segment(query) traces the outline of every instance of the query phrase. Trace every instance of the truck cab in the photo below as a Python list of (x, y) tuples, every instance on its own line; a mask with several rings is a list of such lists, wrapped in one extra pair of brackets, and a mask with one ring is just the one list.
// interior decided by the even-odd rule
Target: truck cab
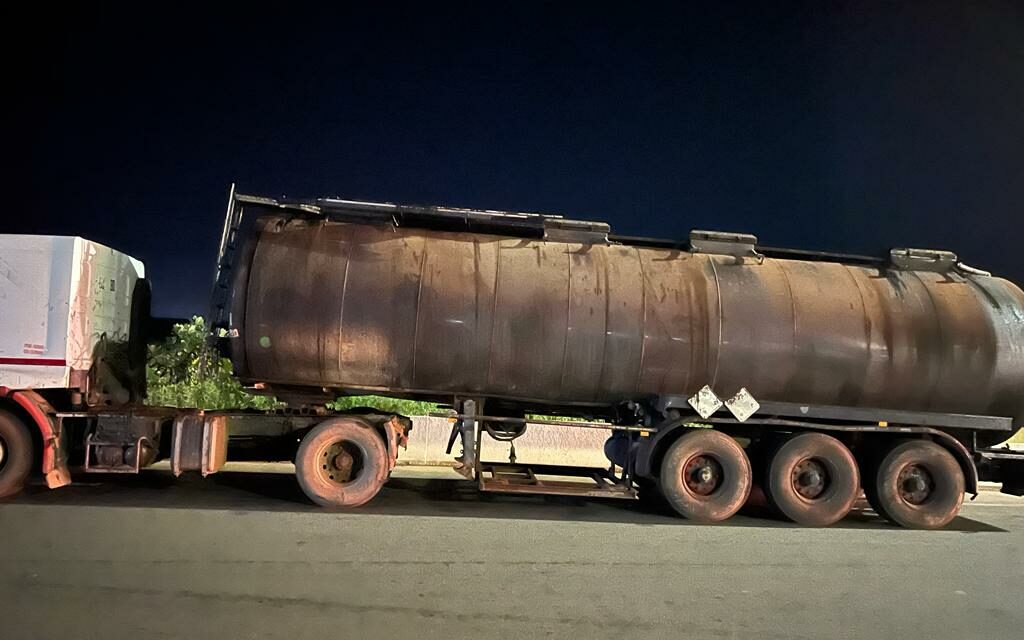
[(149, 314), (150, 293), (142, 261), (82, 237), (34, 235), (0, 235), (0, 496), (20, 486), (34, 461), (21, 459), (23, 447), (15, 445), (31, 437), (43, 452), (43, 470), (51, 487), (67, 483), (67, 448), (56, 415), (96, 407), (119, 407), (142, 401), (145, 393), (145, 324)]

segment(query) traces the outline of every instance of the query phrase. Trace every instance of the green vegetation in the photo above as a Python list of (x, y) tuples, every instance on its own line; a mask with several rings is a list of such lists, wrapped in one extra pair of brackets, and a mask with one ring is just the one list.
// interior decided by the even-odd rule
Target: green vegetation
[[(147, 368), (148, 393), (147, 402), (152, 405), (209, 409), (248, 409), (267, 410), (283, 407), (282, 403), (271, 397), (254, 395), (246, 391), (233, 376), (230, 360), (218, 356), (206, 341), (207, 331), (203, 317), (193, 317), (191, 321), (175, 325), (171, 336), (163, 342), (149, 346)], [(357, 407), (372, 407), (386, 413), (399, 413), (405, 415), (424, 415), (437, 409), (437, 405), (432, 403), (373, 396), (345, 396), (328, 405), (331, 409), (342, 410)]]
[(149, 347), (147, 365), (148, 403), (153, 405), (210, 409), (271, 409), (281, 406), (275, 399), (248, 393), (231, 374), (232, 370), (230, 361), (220, 357), (207, 345), (206, 338), (207, 333), (203, 317), (193, 317), (191, 321), (175, 325), (171, 336), (162, 342)]
[(603, 420), (590, 420), (579, 417), (554, 415), (538, 414), (526, 414), (525, 417), (528, 420), (542, 422), (551, 421), (574, 422), (589, 422), (593, 421), (600, 422), (606, 422)]
[(372, 407), (384, 413), (395, 413), (410, 416), (422, 416), (440, 410), (436, 403), (368, 395), (360, 395), (358, 396), (343, 396), (328, 404), (328, 408), (340, 411), (360, 407)]

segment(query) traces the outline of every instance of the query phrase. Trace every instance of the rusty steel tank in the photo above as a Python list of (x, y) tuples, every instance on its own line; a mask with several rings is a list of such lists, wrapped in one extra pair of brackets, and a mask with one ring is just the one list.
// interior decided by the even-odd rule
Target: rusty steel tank
[(860, 263), (825, 257), (774, 257), (747, 237), (704, 234), (679, 247), (621, 240), (590, 231), (574, 237), (570, 223), (543, 237), (516, 237), (282, 214), (263, 218), (236, 270), (231, 300), (232, 356), (238, 377), (274, 388), (311, 388), (442, 398), (460, 395), (511, 399), (524, 405), (607, 405), (659, 394), (690, 394), (707, 384), (724, 398), (745, 386), (759, 400), (1013, 417), (1024, 426), (1024, 293), (1012, 283), (968, 268), (941, 252), (894, 251), (891, 259)]

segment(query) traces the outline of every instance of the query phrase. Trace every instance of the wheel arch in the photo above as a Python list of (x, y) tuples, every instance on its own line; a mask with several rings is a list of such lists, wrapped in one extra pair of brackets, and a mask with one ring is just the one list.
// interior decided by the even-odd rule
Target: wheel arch
[(681, 418), (669, 420), (659, 425), (653, 437), (642, 438), (636, 452), (635, 467), (635, 473), (639, 476), (651, 479), (656, 479), (663, 458), (668, 449), (676, 440), (687, 432), (686, 422)]
[(6, 410), (12, 405), (17, 408), (13, 413), (26, 424), (33, 435), (33, 443), (38, 445), (38, 451), (32, 455), (38, 456), (45, 479), (49, 488), (56, 488), (70, 484), (71, 480), (67, 462), (67, 448), (63, 441), (63, 435), (58, 423), (53, 416), (56, 412), (46, 399), (32, 390), (12, 390), (6, 387), (0, 387), (0, 400)]
[(921, 428), (917, 433), (924, 435), (931, 436), (931, 440), (951, 453), (963, 471), (965, 482), (965, 493), (969, 493), (975, 498), (978, 494), (979, 477), (976, 465), (970, 453), (963, 443), (951, 435), (931, 428)]

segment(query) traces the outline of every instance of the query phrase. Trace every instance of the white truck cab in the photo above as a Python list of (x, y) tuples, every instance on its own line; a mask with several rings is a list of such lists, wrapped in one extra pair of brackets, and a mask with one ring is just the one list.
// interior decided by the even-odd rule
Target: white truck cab
[[(118, 354), (126, 350), (131, 332), (133, 298), (137, 285), (145, 276), (144, 265), (136, 259), (95, 242), (78, 237), (31, 235), (0, 235), (0, 385), (12, 389), (76, 389), (85, 393), (91, 370), (96, 381), (95, 365), (99, 359), (110, 359), (109, 366), (122, 369)], [(131, 388), (113, 389), (108, 381), (107, 394), (123, 402), (128, 401), (124, 394)]]

